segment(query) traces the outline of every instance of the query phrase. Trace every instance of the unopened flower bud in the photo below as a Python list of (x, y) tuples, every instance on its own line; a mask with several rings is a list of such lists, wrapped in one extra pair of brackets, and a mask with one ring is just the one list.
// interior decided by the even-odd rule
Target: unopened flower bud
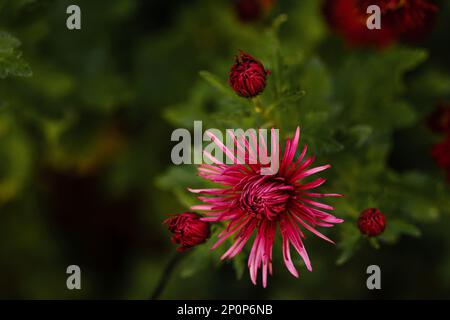
[(265, 69), (262, 63), (249, 55), (241, 51), (235, 62), (231, 68), (229, 80), (229, 83), (233, 90), (241, 97), (251, 98), (260, 94), (266, 88), (266, 78), (271, 72)]
[(386, 224), (386, 219), (383, 213), (379, 209), (373, 208), (368, 208), (361, 212), (360, 216), (358, 220), (358, 226), (361, 233), (370, 237), (378, 236), (380, 234), (385, 230)]
[(168, 230), (173, 233), (172, 242), (181, 246), (177, 248), (177, 251), (181, 252), (191, 248), (197, 245), (205, 242), (210, 235), (210, 224), (199, 219), (202, 217), (195, 213), (191, 212), (186, 212), (180, 214), (174, 215), (170, 218), (165, 220), (164, 223), (168, 225)]

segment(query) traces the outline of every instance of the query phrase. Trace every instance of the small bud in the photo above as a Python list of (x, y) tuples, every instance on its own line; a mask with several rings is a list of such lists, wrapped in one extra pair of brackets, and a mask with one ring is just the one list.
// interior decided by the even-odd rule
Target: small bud
[(262, 63), (244, 52), (240, 51), (240, 54), (236, 58), (235, 64), (231, 68), (229, 80), (229, 83), (233, 90), (241, 97), (251, 98), (260, 94), (266, 88), (266, 78), (271, 72), (265, 69)]
[(181, 252), (191, 248), (197, 245), (205, 242), (210, 235), (210, 224), (199, 219), (202, 217), (195, 213), (191, 212), (186, 212), (180, 214), (174, 215), (170, 218), (165, 220), (163, 223), (168, 225), (168, 230), (173, 233), (172, 242), (181, 246), (177, 248), (177, 251)]
[(361, 212), (360, 216), (358, 220), (358, 227), (361, 233), (370, 237), (378, 236), (380, 234), (385, 230), (386, 224), (386, 219), (383, 213), (379, 209), (373, 208), (368, 208)]

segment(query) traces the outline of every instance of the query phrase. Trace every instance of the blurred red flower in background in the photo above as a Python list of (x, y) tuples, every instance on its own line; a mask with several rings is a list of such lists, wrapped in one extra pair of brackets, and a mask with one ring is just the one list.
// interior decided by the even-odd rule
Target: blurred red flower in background
[(432, 156), (439, 167), (445, 171), (447, 176), (447, 179), (450, 183), (450, 134), (448, 134), (445, 138), (445, 140), (440, 143), (434, 145), (431, 152)]
[(445, 137), (443, 141), (434, 145), (431, 150), (431, 154), (437, 165), (446, 172), (447, 179), (450, 183), (450, 105), (448, 104), (442, 103), (428, 116), (427, 120), (428, 128), (435, 133), (443, 134)]
[[(365, 46), (384, 47), (400, 39), (416, 40), (422, 38), (429, 30), (433, 24), (438, 7), (428, 0), (326, 0), (324, 4), (324, 13), (329, 24), (338, 34), (342, 35), (349, 44), (353, 46)], [(368, 17), (367, 8), (371, 5), (376, 5), (380, 7), (381, 11), (381, 29), (368, 29), (366, 23)]]
[(275, 0), (238, 0), (234, 2), (234, 7), (236, 14), (240, 21), (245, 22), (255, 22), (261, 19), (271, 10), (275, 3)]

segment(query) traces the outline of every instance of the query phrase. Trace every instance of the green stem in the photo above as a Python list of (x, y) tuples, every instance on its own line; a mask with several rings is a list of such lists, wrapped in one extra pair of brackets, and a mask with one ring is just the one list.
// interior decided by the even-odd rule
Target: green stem
[(264, 108), (259, 97), (257, 96), (252, 99), (255, 111), (262, 119), (264, 123), (263, 123), (262, 127), (267, 128), (275, 126), (275, 124), (272, 118), (271, 117), (271, 111)]
[(252, 99), (252, 100), (255, 110), (255, 112), (259, 114), (263, 113), (263, 108), (260, 98), (257, 96)]
[(160, 296), (166, 287), (169, 281), (174, 270), (178, 264), (186, 254), (176, 253), (168, 262), (164, 269), (162, 274), (158, 282), (158, 283), (153, 292), (150, 299), (153, 300), (157, 300)]

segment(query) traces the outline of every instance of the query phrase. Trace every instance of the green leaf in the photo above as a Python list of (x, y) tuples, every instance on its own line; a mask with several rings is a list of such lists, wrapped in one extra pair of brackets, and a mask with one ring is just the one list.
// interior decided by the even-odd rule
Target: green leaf
[(421, 236), (421, 231), (415, 226), (405, 221), (397, 219), (387, 221), (386, 229), (378, 238), (384, 242), (390, 243), (392, 244), (396, 242), (402, 235), (408, 235), (413, 237), (417, 237)]
[(306, 91), (305, 97), (301, 100), (300, 107), (302, 110), (304, 115), (310, 112), (322, 112), (331, 113), (329, 100), (332, 88), (330, 75), (322, 61), (316, 58), (313, 58), (307, 62), (300, 71), (299, 82), (302, 90)]
[(201, 77), (205, 80), (212, 86), (221, 92), (229, 96), (233, 96), (234, 97), (235, 95), (226, 84), (220, 78), (213, 74), (207, 71), (200, 71), (199, 73)]
[(342, 251), (336, 262), (337, 265), (342, 265), (346, 263), (355, 253), (359, 248), (361, 236), (359, 231), (353, 223), (346, 222), (342, 227), (341, 232), (341, 240), (338, 245), (338, 248)]
[(198, 201), (194, 195), (187, 190), (188, 187), (194, 187), (200, 185), (205, 182), (196, 175), (196, 170), (194, 166), (183, 165), (178, 167), (174, 166), (169, 168), (165, 173), (156, 178), (155, 183), (157, 187), (163, 190), (170, 191), (173, 193), (180, 204), (187, 209), (196, 204), (198, 204)]
[(392, 220), (387, 226), (387, 228), (391, 228), (395, 233), (408, 235), (414, 237), (419, 237), (421, 236), (421, 232), (419, 228), (414, 225), (409, 223), (402, 220)]
[(369, 243), (371, 244), (373, 248), (378, 249), (380, 249), (380, 244), (377, 238), (373, 237), (370, 237), (369, 239)]
[(344, 145), (332, 137), (331, 136), (317, 137), (308, 134), (304, 136), (304, 142), (311, 148), (311, 152), (317, 155), (323, 155), (334, 154), (344, 150)]
[(180, 268), (180, 277), (184, 278), (188, 278), (192, 276), (196, 273), (202, 270), (206, 267), (210, 254), (210, 247), (206, 244), (202, 244), (191, 249), (190, 248), (191, 252), (185, 252), (190, 255), (187, 256), (182, 268)]
[(29, 140), (23, 131), (11, 117), (3, 115), (0, 115), (0, 204), (8, 201), (14, 198), (19, 193), (26, 183), (33, 163), (32, 150)]
[(355, 147), (360, 147), (366, 143), (370, 137), (372, 135), (373, 131), (372, 127), (367, 125), (355, 125), (347, 130), (346, 134), (348, 139), (347, 142), (350, 145), (357, 146)]
[(28, 77), (32, 75), (31, 69), (27, 63), (22, 59), (22, 53), (16, 49), (20, 46), (20, 41), (8, 33), (4, 32), (0, 32), (0, 79), (3, 79), (10, 75), (13, 76)]
[(401, 95), (404, 91), (404, 76), (406, 72), (413, 69), (427, 58), (427, 53), (423, 50), (403, 48), (393, 48), (376, 54), (367, 54), (367, 52), (357, 52), (347, 56), (345, 62), (339, 68), (335, 84), (335, 93), (338, 99), (345, 107), (345, 121), (352, 121), (356, 123), (364, 123), (380, 130), (393, 128), (408, 125), (415, 119), (415, 111), (401, 99)]
[(211, 250), (211, 239), (215, 239), (220, 230), (216, 226), (212, 226), (210, 240), (207, 242), (190, 249), (190, 252), (186, 252), (188, 255), (182, 265), (182, 268), (180, 268), (180, 275), (182, 278), (186, 278), (190, 277), (199, 272), (220, 263), (219, 254), (217, 250)]
[(165, 173), (156, 178), (155, 182), (158, 187), (164, 190), (172, 190), (174, 187), (185, 188), (192, 186), (197, 181), (201, 181), (200, 179), (196, 180), (196, 167), (194, 166), (182, 165), (184, 166), (173, 166), (168, 169)]
[(272, 25), (272, 32), (278, 32), (281, 26), (288, 21), (288, 16), (285, 14), (280, 14), (273, 20)]
[(234, 271), (235, 269), (237, 279), (241, 279), (243, 277), (246, 267), (246, 256), (245, 258), (244, 254), (238, 254), (238, 255), (234, 257), (232, 261), (233, 263)]

